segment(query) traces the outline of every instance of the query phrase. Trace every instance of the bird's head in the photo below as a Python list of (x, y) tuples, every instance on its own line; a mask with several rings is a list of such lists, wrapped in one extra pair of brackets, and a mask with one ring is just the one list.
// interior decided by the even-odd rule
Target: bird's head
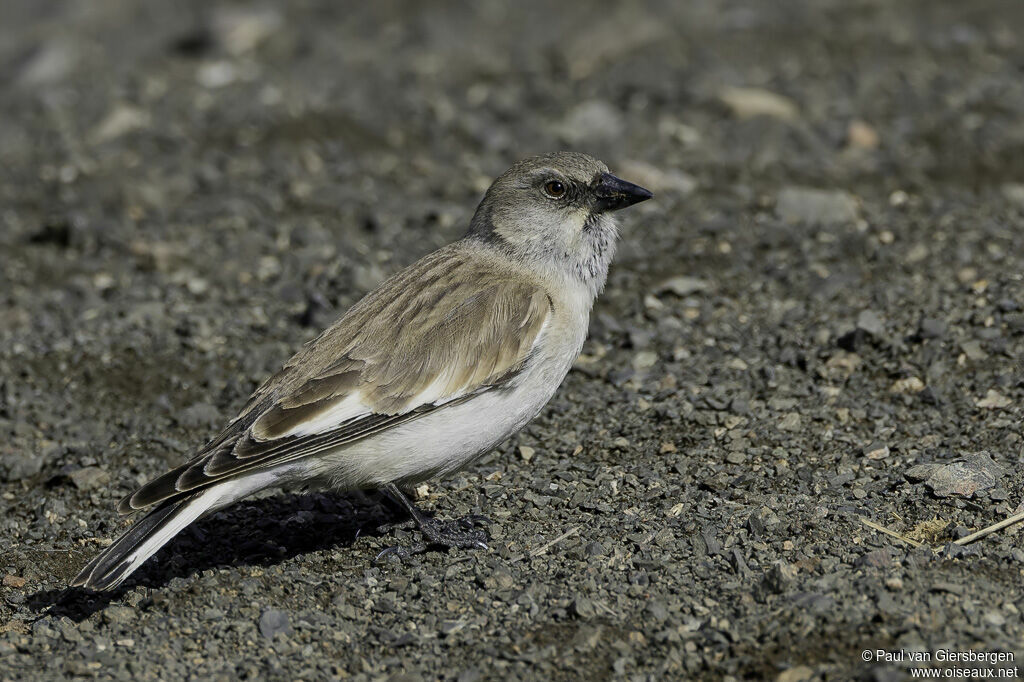
[(494, 181), (474, 215), (468, 236), (490, 243), (530, 266), (553, 269), (579, 280), (597, 292), (603, 285), (616, 246), (617, 227), (611, 213), (653, 197), (650, 191), (615, 177), (604, 163), (586, 154), (571, 152), (560, 152), (529, 158), (517, 163)]

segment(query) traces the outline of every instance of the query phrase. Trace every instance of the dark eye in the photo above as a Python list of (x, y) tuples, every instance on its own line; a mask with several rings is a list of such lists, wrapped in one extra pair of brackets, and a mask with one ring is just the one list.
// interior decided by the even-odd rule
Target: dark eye
[(557, 199), (562, 198), (566, 193), (566, 186), (560, 181), (556, 180), (552, 180), (545, 183), (544, 188), (545, 194), (552, 198)]

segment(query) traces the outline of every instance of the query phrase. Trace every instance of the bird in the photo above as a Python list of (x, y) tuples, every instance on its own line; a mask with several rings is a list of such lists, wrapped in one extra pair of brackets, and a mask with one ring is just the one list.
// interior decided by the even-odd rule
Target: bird
[(518, 161), (492, 183), (478, 206), (463, 237), (427, 255), (391, 277), (360, 300), (255, 390), (237, 416), (188, 461), (148, 482), (120, 501), (119, 513), (147, 512), (83, 568), (68, 586), (100, 591), (115, 589), (174, 536), (196, 520), (265, 488), (317, 487), (339, 490), (381, 490), (399, 503), (414, 521), (423, 540), (405, 553), (435, 548), (486, 548), (487, 533), (476, 527), (481, 516), (447, 521), (422, 514), (403, 492), (425, 481), (463, 469), (519, 431), (539, 413), (562, 382), (584, 346), (594, 301), (603, 290), (619, 238), (615, 212), (653, 197), (649, 190), (614, 176), (603, 162), (581, 152), (555, 152)]

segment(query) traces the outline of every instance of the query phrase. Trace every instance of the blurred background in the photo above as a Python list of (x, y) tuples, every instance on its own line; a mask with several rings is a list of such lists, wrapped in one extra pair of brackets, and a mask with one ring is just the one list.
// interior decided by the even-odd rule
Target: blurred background
[[(994, 536), (980, 549), (930, 552), (1019, 508), (1024, 338), (1024, 2), (833, 0), (646, 2), (99, 2), (4, 0), (0, 33), (0, 570), (0, 678), (56, 660), (65, 673), (147, 676), (267, 674), (405, 679), (712, 677), (726, 679), (899, 679), (899, 667), (862, 663), (861, 649), (948, 645), (1021, 650), (1021, 553), (1011, 535)], [(457, 564), (434, 554), (411, 568), (371, 566), (388, 537), (329, 543), (299, 501), (222, 513), (220, 524), (260, 537), (279, 548), (232, 556), (211, 525), (184, 537), (117, 606), (26, 624), (40, 590), (57, 589), (117, 526), (112, 505), (133, 486), (181, 460), (232, 416), (258, 382), (383, 278), (460, 235), (490, 181), (520, 157), (560, 149), (584, 150), (657, 195), (624, 216), (622, 246), (581, 360), (542, 419), (478, 467), (432, 489), (428, 504), (447, 517), (464, 507), (497, 520), (494, 550)], [(206, 643), (186, 659), (173, 635), (185, 627)], [(911, 543), (875, 533), (858, 516), (895, 529)], [(575, 527), (554, 549), (531, 553)]]

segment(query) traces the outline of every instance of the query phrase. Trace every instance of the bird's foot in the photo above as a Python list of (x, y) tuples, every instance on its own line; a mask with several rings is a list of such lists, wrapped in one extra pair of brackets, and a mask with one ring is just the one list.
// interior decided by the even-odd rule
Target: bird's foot
[(476, 526), (486, 526), (490, 521), (483, 515), (471, 515), (452, 521), (443, 521), (435, 519), (428, 519), (419, 527), (429, 545), (447, 548), (455, 547), (465, 549), (475, 548), (486, 549), (489, 536), (486, 530)]
[(379, 560), (392, 556), (402, 559), (425, 552), (432, 548), (488, 549), (486, 542), (489, 538), (487, 531), (476, 527), (490, 523), (486, 516), (472, 515), (457, 520), (447, 521), (430, 518), (423, 519), (418, 525), (424, 541), (407, 546), (395, 546), (385, 549), (375, 558)]

